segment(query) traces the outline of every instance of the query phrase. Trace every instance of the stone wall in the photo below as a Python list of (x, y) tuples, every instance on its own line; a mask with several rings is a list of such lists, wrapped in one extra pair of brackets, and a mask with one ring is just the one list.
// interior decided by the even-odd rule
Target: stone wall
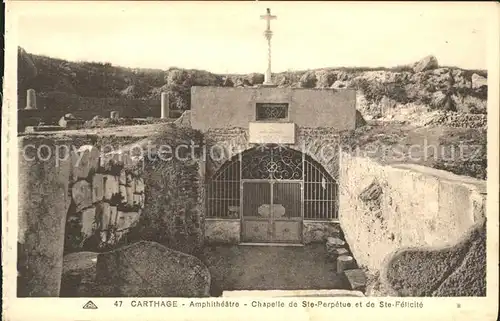
[[(338, 146), (344, 142), (345, 137), (349, 137), (349, 132), (340, 132), (333, 128), (320, 128), (298, 127), (296, 133), (296, 143), (288, 147), (305, 153), (320, 164), (334, 179), (338, 180)], [(244, 128), (218, 128), (211, 129), (205, 133), (205, 145), (207, 153), (206, 162), (206, 178), (209, 179), (226, 162), (240, 153), (258, 145), (248, 143), (248, 130)], [(238, 243), (240, 239), (240, 220), (206, 219), (205, 240), (210, 243)], [(304, 221), (303, 238), (304, 243), (323, 242), (330, 235), (332, 230), (337, 230), (338, 223)]]
[(205, 224), (205, 242), (208, 244), (240, 244), (241, 228), (241, 219), (206, 219)]
[(287, 121), (296, 123), (299, 127), (330, 127), (339, 130), (355, 129), (356, 94), (354, 90), (316, 89), (294, 88), (268, 88), (264, 87), (248, 88), (216, 87), (191, 87), (191, 93), (192, 127), (203, 132), (211, 128), (230, 128), (235, 127), (248, 128), (248, 123), (256, 120), (256, 103), (289, 103)]
[[(204, 174), (205, 166), (203, 158), (200, 156), (201, 148), (190, 150), (189, 146), (193, 145), (201, 146), (202, 140), (201, 133), (186, 127), (182, 128), (173, 125), (165, 128), (162, 133), (148, 141), (147, 145), (156, 146), (156, 150), (151, 150), (148, 156), (144, 158), (143, 176), (146, 187), (144, 214), (128, 236), (130, 241), (139, 240), (145, 240), (157, 242), (172, 249), (197, 256), (201, 251), (204, 240), (204, 218), (205, 214), (204, 199), (205, 194), (204, 183)], [(172, 149), (172, 153), (163, 153), (161, 148), (168, 146)]]
[[(211, 218), (205, 220), (205, 242), (208, 244), (240, 244), (241, 228), (241, 219), (209, 219)], [(302, 230), (302, 241), (304, 244), (317, 243), (324, 243), (328, 237), (340, 233), (339, 223), (335, 222), (327, 222), (305, 221), (304, 220)]]
[(72, 198), (67, 217), (65, 248), (67, 252), (71, 252), (83, 250), (102, 250), (111, 248), (119, 242), (128, 232), (131, 227), (137, 223), (144, 207), (144, 199), (145, 185), (141, 174), (141, 164), (125, 153), (113, 153), (101, 155), (97, 147), (90, 145), (84, 145), (79, 148), (76, 153), (72, 154), (74, 166), (70, 177), (69, 192)]
[[(70, 159), (62, 160), (47, 156), (55, 153), (58, 148), (65, 147), (70, 148), (70, 141), (64, 138), (56, 139), (49, 139), (45, 137), (23, 137), (18, 140), (19, 148), (19, 184), (17, 250), (17, 265), (18, 269), (17, 288), (17, 297), (55, 297), (59, 295), (63, 262), (64, 236), (64, 231), (67, 213), (70, 202), (68, 191), (69, 182), (72, 165)], [(37, 154), (37, 149), (41, 146), (46, 146)], [(25, 148), (31, 145), (35, 148)]]
[[(83, 251), (102, 252), (142, 240), (157, 241), (175, 250), (196, 255), (203, 245), (204, 223), (204, 168), (202, 159), (197, 157), (193, 160), (184, 160), (184, 156), (190, 156), (190, 149), (179, 160), (153, 161), (160, 145), (173, 146), (201, 141), (201, 135), (190, 129), (167, 126), (164, 133), (108, 153), (102, 153), (99, 144), (114, 146), (122, 141), (111, 138), (89, 136), (29, 135), (19, 137), (19, 176), (18, 292), (19, 296), (58, 296), (60, 291), (63, 254)], [(147, 151), (147, 157), (134, 156), (138, 146), (145, 148), (141, 143), (157, 147)], [(124, 142), (130, 142), (130, 137), (124, 137)]]
[(102, 117), (109, 117), (111, 111), (118, 111), (120, 117), (139, 118), (154, 117), (159, 119), (161, 111), (160, 106), (160, 101), (155, 99), (106, 98), (88, 97), (82, 97), (70, 94), (57, 92), (46, 93), (44, 96), (39, 95), (37, 98), (37, 109), (26, 110), (26, 95), (19, 96), (18, 107), (18, 131), (23, 131), (26, 126), (36, 126), (41, 121), (49, 124), (56, 123), (65, 114), (70, 113), (77, 117), (85, 120), (89, 120), (98, 115)]
[(19, 277), (18, 295), (23, 296), (59, 296), (63, 256), (64, 252), (75, 252), (84, 249), (105, 249), (116, 244), (137, 220), (144, 202), (144, 185), (140, 176), (140, 172), (134, 169), (137, 165), (134, 160), (126, 155), (114, 154), (101, 155), (99, 150), (94, 145), (84, 145), (76, 148), (71, 137), (33, 135), (19, 138), (19, 156), (18, 267)]
[[(346, 239), (358, 264), (366, 268), (373, 273), (378, 273), (386, 264), (386, 260), (397, 251), (406, 248), (437, 248), (454, 245), (467, 233), (471, 227), (485, 218), (486, 190), (486, 182), (456, 175), (447, 172), (416, 165), (382, 165), (370, 159), (357, 157), (343, 152), (340, 164), (340, 202), (339, 207), (340, 223)], [(432, 265), (432, 259), (429, 255), (425, 260)], [(457, 259), (462, 262), (463, 256)]]

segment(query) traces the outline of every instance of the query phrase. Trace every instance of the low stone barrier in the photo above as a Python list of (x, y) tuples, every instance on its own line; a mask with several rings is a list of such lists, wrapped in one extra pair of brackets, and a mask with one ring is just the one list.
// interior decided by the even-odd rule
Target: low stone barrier
[(472, 227), (457, 244), (440, 248), (414, 248), (402, 249), (389, 256), (381, 272), (381, 281), (388, 290), (398, 296), (486, 296), (486, 222), (480, 222)]
[[(441, 250), (432, 255), (427, 252), (429, 248), (438, 250), (456, 244), (468, 233), (470, 228), (485, 219), (486, 205), (486, 182), (422, 166), (406, 164), (392, 165), (383, 165), (373, 160), (342, 153), (340, 167), (340, 182), (339, 211), (341, 228), (352, 253), (359, 266), (376, 275), (386, 268), (389, 258), (399, 251), (410, 248), (416, 250), (420, 255), (410, 251), (392, 262), (394, 271), (399, 267), (411, 265), (432, 277), (432, 268), (444, 254)], [(400, 289), (400, 294), (417, 295), (452, 295), (446, 290), (438, 291), (434, 288), (431, 292), (408, 280), (409, 283)], [(466, 278), (473, 274), (462, 274), (461, 283), (480, 282), (482, 267), (479, 263), (471, 267), (476, 272), (477, 278), (473, 281)], [(465, 249), (461, 251), (450, 252), (449, 260), (456, 260), (456, 264), (464, 264), (465, 255), (459, 254), (469, 251)], [(457, 295), (461, 293), (463, 285), (452, 290)], [(404, 277), (397, 274), (393, 278), (401, 281)], [(456, 265), (449, 263), (454, 269)]]
[(209, 293), (211, 280), (208, 268), (196, 257), (170, 249), (155, 242), (141, 241), (125, 247), (98, 255), (96, 270), (96, 283), (103, 288), (107, 285), (110, 291), (102, 295), (107, 296), (148, 297), (208, 297)]

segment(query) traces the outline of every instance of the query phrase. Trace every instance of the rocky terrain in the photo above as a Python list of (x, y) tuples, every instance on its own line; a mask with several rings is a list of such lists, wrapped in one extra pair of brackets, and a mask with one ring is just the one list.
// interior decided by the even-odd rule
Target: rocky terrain
[[(439, 125), (474, 128), (486, 126), (487, 71), (481, 70), (466, 70), (458, 68), (440, 66), (436, 58), (431, 55), (413, 64), (391, 68), (326, 68), (314, 70), (286, 72), (273, 74), (274, 82), (280, 87), (315, 88), (352, 88), (357, 90), (358, 96), (357, 108), (366, 119), (375, 119), (408, 122), (418, 125)], [(169, 92), (174, 109), (185, 110), (190, 108), (190, 86), (210, 86), (249, 87), (262, 84), (265, 76), (259, 73), (240, 75), (220, 75), (201, 70), (192, 70), (173, 68), (167, 70), (135, 69), (114, 66), (109, 63), (72, 62), (31, 54), (19, 47), (18, 54), (18, 86), (20, 93), (32, 87), (42, 96), (78, 95), (84, 97), (127, 97), (137, 99), (159, 99), (161, 92)]]

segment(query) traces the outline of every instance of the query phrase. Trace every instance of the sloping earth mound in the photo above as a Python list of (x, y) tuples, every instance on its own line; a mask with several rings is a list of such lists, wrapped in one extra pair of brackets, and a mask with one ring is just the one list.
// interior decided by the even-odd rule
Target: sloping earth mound
[(356, 129), (351, 136), (347, 147), (353, 149), (360, 156), (374, 158), (383, 163), (411, 163), (449, 171), (456, 174), (483, 179), (487, 178), (487, 144), (485, 128), (459, 128), (436, 126), (419, 127), (409, 124), (394, 122), (387, 122), (369, 121), (367, 125)]

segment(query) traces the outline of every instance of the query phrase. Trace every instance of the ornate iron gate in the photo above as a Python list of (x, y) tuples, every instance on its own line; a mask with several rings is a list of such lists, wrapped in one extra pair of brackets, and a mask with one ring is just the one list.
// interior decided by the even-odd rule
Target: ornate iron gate
[(285, 182), (279, 181), (254, 181), (250, 180), (242, 182), (243, 192), (243, 198), (242, 237), (242, 241), (247, 242), (266, 242), (289, 243), (298, 243), (301, 241), (302, 221), (302, 205), (301, 200), (302, 186), (302, 182), (290, 181)]
[(302, 220), (329, 220), (337, 218), (337, 184), (324, 168), (306, 155), (298, 151), (277, 145), (268, 145), (255, 148), (244, 152), (226, 163), (210, 180), (207, 189), (207, 217), (223, 219), (241, 219), (241, 236), (243, 242), (261, 242), (300, 243), (302, 238)]
[(302, 216), (303, 166), (303, 154), (299, 152), (279, 146), (268, 146), (256, 149), (242, 156), (242, 188), (243, 194), (242, 215), (242, 241), (247, 242), (256, 242), (299, 243), (301, 239)]

